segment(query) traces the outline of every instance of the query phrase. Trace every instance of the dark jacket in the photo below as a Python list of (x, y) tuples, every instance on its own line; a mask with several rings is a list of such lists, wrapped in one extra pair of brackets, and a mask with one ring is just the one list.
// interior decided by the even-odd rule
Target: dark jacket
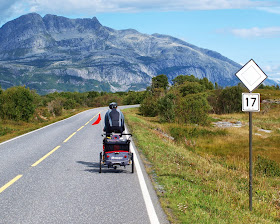
[(124, 116), (122, 112), (118, 109), (116, 108), (112, 108), (114, 109), (110, 109), (106, 112), (104, 120), (104, 127), (103, 131), (107, 133), (113, 133), (111, 132), (121, 133), (125, 130), (124, 123)]

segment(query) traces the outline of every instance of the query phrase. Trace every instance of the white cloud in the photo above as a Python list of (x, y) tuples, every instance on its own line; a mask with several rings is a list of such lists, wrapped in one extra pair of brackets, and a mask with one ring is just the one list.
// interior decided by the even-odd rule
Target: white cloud
[(254, 28), (244, 29), (231, 29), (230, 31), (233, 35), (244, 38), (271, 38), (280, 37), (280, 27), (268, 27), (264, 28), (252, 27)]
[(4, 19), (8, 17), (11, 15), (9, 15), (12, 10), (13, 6), (18, 0), (14, 0), (10, 1), (0, 0), (0, 22), (6, 20)]
[(7, 7), (0, 7), (0, 12), (11, 10), (11, 6), (24, 6), (23, 10), (27, 12), (35, 11), (43, 14), (48, 12), (59, 14), (71, 13), (78, 14), (84, 14), (100, 12), (130, 12), (153, 11), (174, 11), (197, 10), (207, 10), (230, 9), (255, 8), (268, 8), (273, 5), (273, 0), (261, 0), (257, 1), (253, 0), (182, 0), (109, 0), (40, 0), (14, 0), (10, 1), (0, 0), (3, 5), (7, 5)]
[(264, 7), (268, 8), (273, 5), (272, 1), (235, 0), (174, 0), (113, 0), (62, 0), (58, 1), (52, 0), (47, 1), (43, 0), (38, 0), (34, 3), (39, 7), (44, 6), (53, 8), (53, 7), (57, 8), (57, 4), (61, 5), (63, 10), (70, 10), (77, 9), (88, 10), (88, 9), (97, 11), (98, 12), (105, 12), (120, 11), (124, 12), (147, 11), (151, 10), (160, 11), (173, 11), (196, 10), (209, 10), (226, 9), (230, 9), (253, 8)]
[(0, 24), (8, 21), (23, 14), (32, 12), (36, 12), (42, 15), (47, 14), (53, 14), (76, 17), (76, 16), (91, 17), (97, 13), (118, 12), (130, 13), (139, 12), (145, 12), (150, 11), (154, 12), (163, 11), (177, 11), (200, 10), (211, 10), (234, 9), (250, 9), (275, 10), (277, 7), (280, 8), (280, 3), (275, 3), (275, 0), (171, 0), (97, 0), (8, 0), (0, 0)]
[(280, 6), (275, 6), (273, 7), (260, 7), (259, 10), (265, 11), (271, 13), (280, 14)]
[(264, 72), (267, 74), (270, 79), (279, 80), (280, 82), (280, 64), (276, 64), (272, 63), (274, 64), (264, 65), (263, 68)]

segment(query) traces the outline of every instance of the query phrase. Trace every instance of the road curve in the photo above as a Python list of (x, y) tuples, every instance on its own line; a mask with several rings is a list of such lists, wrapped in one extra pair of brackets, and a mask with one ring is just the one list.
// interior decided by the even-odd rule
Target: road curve
[[(102, 138), (103, 118), (107, 108), (95, 108), (78, 114), (69, 118), (0, 144), (0, 223), (20, 223), (24, 224), (41, 223), (125, 223), (129, 224), (162, 223), (169, 223), (161, 209), (154, 191), (136, 150), (135, 154), (138, 156), (139, 163), (134, 174), (130, 173), (130, 167), (111, 170), (104, 169), (100, 175), (99, 170), (99, 154), (102, 149)], [(91, 126), (100, 112), (102, 119), (100, 124)], [(144, 185), (140, 180), (144, 180)]]

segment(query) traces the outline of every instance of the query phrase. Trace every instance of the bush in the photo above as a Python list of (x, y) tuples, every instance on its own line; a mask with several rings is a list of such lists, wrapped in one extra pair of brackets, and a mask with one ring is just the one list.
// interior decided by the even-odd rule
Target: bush
[(0, 105), (0, 114), (1, 118), (5, 119), (9, 119), (17, 121), (21, 120), (26, 121), (28, 121), (33, 115), (35, 111), (36, 106), (35, 103), (35, 96), (36, 94), (28, 89), (22, 86), (18, 86), (20, 87), (12, 87), (8, 89), (1, 94)]
[(183, 97), (184, 97), (189, 94), (196, 94), (204, 91), (205, 89), (206, 88), (202, 85), (196, 82), (186, 82), (180, 86), (179, 89), (179, 90)]
[(63, 104), (63, 108), (67, 110), (76, 108), (79, 104), (77, 103), (76, 102), (73, 98), (69, 98), (71, 99), (67, 99)]
[(175, 96), (172, 94), (167, 94), (165, 97), (161, 98), (158, 102), (158, 113), (160, 117), (160, 120), (163, 121), (169, 122), (173, 122), (175, 118)]
[(255, 167), (255, 171), (262, 175), (265, 175), (273, 177), (276, 176), (280, 176), (280, 168), (278, 164), (274, 161), (267, 158), (261, 157), (263, 156), (258, 156), (257, 158)]
[(218, 99), (218, 105), (222, 113), (226, 113), (241, 112), (242, 104), (242, 94), (243, 90), (241, 86), (234, 86), (232, 87), (227, 87), (221, 91), (221, 94)]
[(214, 88), (214, 86), (212, 82), (210, 81), (205, 77), (204, 78), (199, 80), (199, 83), (204, 86), (207, 90), (213, 90)]
[(167, 89), (168, 85), (169, 85), (167, 76), (163, 74), (152, 78), (152, 89), (163, 88), (165, 90)]
[(56, 116), (61, 116), (63, 111), (63, 103), (61, 99), (55, 99), (57, 100), (52, 100), (52, 101), (48, 103), (48, 109), (51, 114), (55, 117)]
[(220, 89), (215, 89), (215, 90), (210, 92), (207, 98), (207, 100), (210, 106), (211, 106), (211, 111), (209, 112), (216, 114), (221, 114), (221, 109), (218, 105), (219, 97), (221, 93), (222, 90)]
[(204, 125), (207, 124), (208, 116), (208, 112), (210, 108), (207, 100), (205, 95), (203, 94), (190, 94), (185, 97), (181, 98), (180, 98), (178, 103), (177, 104), (176, 110), (177, 118), (176, 117), (177, 122), (181, 123), (189, 123), (200, 124)]
[(185, 82), (199, 82), (199, 79), (197, 78), (193, 75), (180, 75), (178, 76), (172, 80), (174, 86), (181, 85)]
[(237, 85), (239, 86), (227, 87), (222, 90), (216, 90), (212, 92), (212, 93), (208, 98), (208, 100), (212, 108), (213, 112), (218, 114), (227, 113), (241, 112), (242, 104), (242, 94), (243, 90), (241, 86)]
[(150, 94), (143, 100), (143, 101), (141, 105), (140, 106), (139, 111), (142, 115), (146, 116), (153, 117), (158, 115), (158, 99)]
[(122, 98), (119, 96), (115, 94), (107, 93), (101, 93), (101, 95), (91, 100), (93, 101), (89, 104), (94, 107), (98, 107), (109, 106), (109, 105), (111, 102), (115, 102), (119, 105), (122, 105)]
[(142, 103), (142, 102), (144, 98), (144, 92), (139, 92), (129, 91), (126, 95), (123, 100), (123, 104), (125, 105), (129, 105), (138, 104)]

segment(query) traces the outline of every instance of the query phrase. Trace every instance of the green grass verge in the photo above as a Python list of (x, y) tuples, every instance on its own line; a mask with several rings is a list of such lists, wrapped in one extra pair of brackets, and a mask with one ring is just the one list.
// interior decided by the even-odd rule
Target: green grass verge
[[(194, 132), (194, 126), (187, 129), (193, 134), (197, 144), (193, 147), (191, 139), (189, 144), (182, 138), (178, 141), (171, 140), (164, 133), (170, 131), (170, 124), (161, 124), (154, 118), (148, 118), (137, 115), (138, 109), (131, 109), (123, 110), (126, 118), (126, 122), (133, 134), (138, 149), (145, 158), (147, 171), (150, 174), (158, 194), (159, 199), (171, 223), (280, 223), (280, 180), (279, 175), (273, 177), (262, 175), (254, 176), (253, 211), (249, 212), (248, 181), (248, 175), (247, 164), (229, 165), (227, 159), (223, 157), (226, 153), (222, 153), (223, 147), (213, 152), (208, 152), (200, 148), (199, 141), (204, 139), (203, 145), (206, 146), (208, 141), (209, 150), (217, 138), (220, 139), (217, 144), (225, 141), (229, 152), (234, 140), (224, 131), (219, 131), (213, 128), (209, 127), (204, 130), (199, 126)], [(245, 160), (239, 160), (239, 163), (246, 163)], [(231, 152), (231, 154), (238, 153), (237, 148), (235, 152)]]

